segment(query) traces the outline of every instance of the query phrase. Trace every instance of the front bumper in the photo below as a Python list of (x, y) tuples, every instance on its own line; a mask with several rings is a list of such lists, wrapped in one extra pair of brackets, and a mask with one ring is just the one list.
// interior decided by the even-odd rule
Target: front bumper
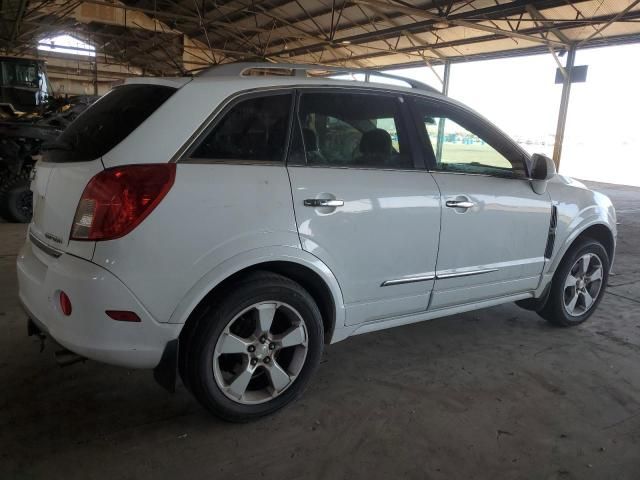
[[(27, 240), (19, 254), (17, 262), (19, 297), (28, 315), (49, 335), (61, 345), (79, 355), (105, 363), (134, 368), (154, 368), (158, 365), (167, 344), (178, 337), (182, 325), (156, 322), (133, 294), (119, 279), (106, 270), (86, 260), (65, 253), (57, 258), (47, 254)], [(106, 315), (105, 310), (124, 310), (136, 312), (142, 322), (129, 322), (115, 321)], [(63, 315), (59, 308), (59, 291), (64, 291), (71, 299), (72, 311), (69, 316)]]

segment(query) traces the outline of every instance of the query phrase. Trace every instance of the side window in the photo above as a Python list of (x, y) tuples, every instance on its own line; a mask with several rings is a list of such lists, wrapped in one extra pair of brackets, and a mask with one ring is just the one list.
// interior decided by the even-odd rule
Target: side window
[(286, 139), (292, 94), (279, 94), (243, 100), (231, 107), (207, 134), (190, 155), (193, 158), (220, 160), (237, 160), (273, 162), (282, 162), (286, 144)]
[(461, 173), (484, 174), (496, 176), (519, 177), (526, 176), (526, 171), (520, 155), (498, 141), (487, 126), (483, 126), (480, 120), (468, 118), (464, 114), (440, 105), (429, 105), (425, 103), (417, 103), (416, 113), (419, 127), (424, 133), (423, 137), (427, 147), (433, 151), (436, 164), (436, 170), (440, 171)]
[(344, 93), (305, 93), (301, 95), (298, 116), (299, 122), (298, 139), (294, 138), (292, 157), (294, 161), (314, 166), (377, 168), (386, 169), (413, 169), (414, 165), (409, 150), (402, 123), (399, 101), (397, 97), (360, 93)]

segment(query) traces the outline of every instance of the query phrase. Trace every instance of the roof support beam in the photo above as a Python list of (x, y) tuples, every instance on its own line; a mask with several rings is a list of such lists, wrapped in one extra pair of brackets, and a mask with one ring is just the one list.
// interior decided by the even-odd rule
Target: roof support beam
[[(347, 42), (352, 45), (361, 45), (373, 41), (398, 37), (406, 32), (417, 34), (430, 32), (437, 21), (429, 19), (401, 26), (395, 26), (375, 31), (346, 36), (340, 34), (353, 28), (367, 26), (361, 22), (343, 26), (334, 33), (335, 37), (338, 41)], [(451, 20), (472, 20), (477, 21), (498, 19), (521, 14), (526, 12), (526, 7), (530, 2), (526, 0), (515, 0), (507, 4), (498, 4), (475, 10), (470, 10), (457, 13), (451, 13), (447, 18)], [(319, 51), (325, 48), (326, 42), (321, 42), (291, 49), (283, 50), (274, 50), (283, 42), (272, 41), (273, 48), (269, 55), (278, 56), (285, 52), (291, 56), (302, 55)], [(566, 0), (545, 0), (536, 2), (537, 8), (542, 9), (554, 8), (566, 5)], [(582, 3), (590, 0), (577, 0), (572, 3)], [(388, 16), (395, 19), (398, 14)]]
[(601, 27), (599, 28), (587, 38), (579, 42), (579, 45), (587, 42), (593, 38), (598, 35), (612, 24), (624, 16), (633, 9), (636, 5), (640, 4), (640, 0), (636, 0), (628, 5), (626, 8), (616, 15), (614, 17)]
[(528, 35), (517, 32), (501, 29), (465, 20), (446, 18), (419, 8), (405, 6), (394, 1), (392, 5), (378, 0), (352, 0), (356, 3), (366, 5), (383, 9), (391, 7), (395, 10), (402, 12), (409, 15), (444, 23), (482, 31), (504, 36), (504, 37), (515, 38), (532, 42), (552, 45), (558, 47), (562, 47), (567, 46), (562, 42), (556, 41), (536, 36)]
[(532, 4), (528, 4), (526, 7), (527, 11), (531, 16), (535, 20), (539, 20), (541, 24), (548, 28), (560, 41), (568, 45), (571, 43), (571, 40), (563, 33), (559, 30), (553, 27), (553, 23), (546, 19), (542, 13)]
[[(478, 38), (468, 38), (439, 43), (433, 46), (433, 48), (445, 48), (454, 47), (476, 43), (499, 40), (503, 38), (501, 35), (489, 35)], [(603, 23), (608, 21), (613, 15), (603, 15), (603, 16), (585, 20), (582, 24), (572, 21), (556, 24), (555, 28), (559, 30), (570, 29), (595, 23)], [(372, 58), (399, 53), (409, 53), (417, 51), (419, 48), (411, 46), (385, 52), (369, 53), (354, 57), (353, 59), (361, 60), (365, 58)], [(548, 51), (548, 45), (540, 45), (540, 47), (530, 47), (522, 49), (515, 49), (518, 51), (525, 51), (530, 50), (533, 52)], [(546, 27), (540, 26), (524, 29), (523, 32), (534, 34), (544, 32)], [(640, 19), (640, 11), (635, 11), (627, 14), (627, 18), (636, 18)], [(506, 51), (507, 55), (515, 50)], [(476, 55), (479, 59), (484, 55)]]
[(20, 30), (20, 26), (23, 19), (25, 13), (27, 0), (20, 0), (15, 20), (10, 37), (10, 42), (13, 43), (16, 39)]

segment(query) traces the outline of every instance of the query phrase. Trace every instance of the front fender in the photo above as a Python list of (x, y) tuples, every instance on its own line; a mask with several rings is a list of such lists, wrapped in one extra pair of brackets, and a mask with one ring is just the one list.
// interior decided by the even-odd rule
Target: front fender
[(345, 324), (345, 312), (343, 296), (339, 284), (332, 271), (316, 257), (300, 248), (283, 246), (274, 247), (273, 246), (253, 249), (236, 255), (218, 265), (198, 280), (179, 303), (169, 319), (169, 323), (177, 323), (184, 324), (189, 316), (206, 295), (218, 285), (232, 275), (245, 269), (262, 263), (278, 261), (295, 263), (311, 269), (323, 279), (329, 288), (336, 308), (334, 332), (331, 340), (342, 338), (341, 332)]
[(589, 228), (598, 225), (604, 226), (611, 232), (614, 242), (614, 250), (617, 232), (616, 227), (616, 217), (615, 210), (609, 198), (598, 192), (591, 191), (578, 182), (563, 177), (561, 182), (554, 182), (550, 187), (550, 192), (552, 199), (558, 210), (555, 245), (552, 257), (545, 268), (545, 274), (551, 274), (556, 270), (560, 262), (575, 240)]

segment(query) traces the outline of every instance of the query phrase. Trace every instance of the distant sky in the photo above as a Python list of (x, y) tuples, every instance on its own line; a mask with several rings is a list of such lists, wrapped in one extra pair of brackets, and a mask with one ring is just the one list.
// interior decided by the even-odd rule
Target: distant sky
[(67, 34), (41, 39), (38, 44), (38, 50), (75, 55), (79, 55), (95, 57), (95, 47)]
[[(630, 184), (640, 186), (640, 58), (640, 44), (623, 46), (578, 50), (575, 65), (588, 65), (587, 83), (573, 83), (560, 172), (580, 178)], [(555, 133), (562, 86), (554, 83), (557, 65), (550, 53), (541, 55), (498, 60), (457, 63), (452, 66), (449, 96), (463, 102), (476, 110), (512, 136), (533, 139), (552, 139)], [(441, 85), (436, 75), (427, 67), (397, 70), (395, 73), (423, 81), (439, 89)], [(548, 154), (552, 152), (552, 145), (530, 147)], [(443, 67), (434, 67), (439, 75), (443, 76)], [(560, 59), (564, 64), (566, 56)]]

